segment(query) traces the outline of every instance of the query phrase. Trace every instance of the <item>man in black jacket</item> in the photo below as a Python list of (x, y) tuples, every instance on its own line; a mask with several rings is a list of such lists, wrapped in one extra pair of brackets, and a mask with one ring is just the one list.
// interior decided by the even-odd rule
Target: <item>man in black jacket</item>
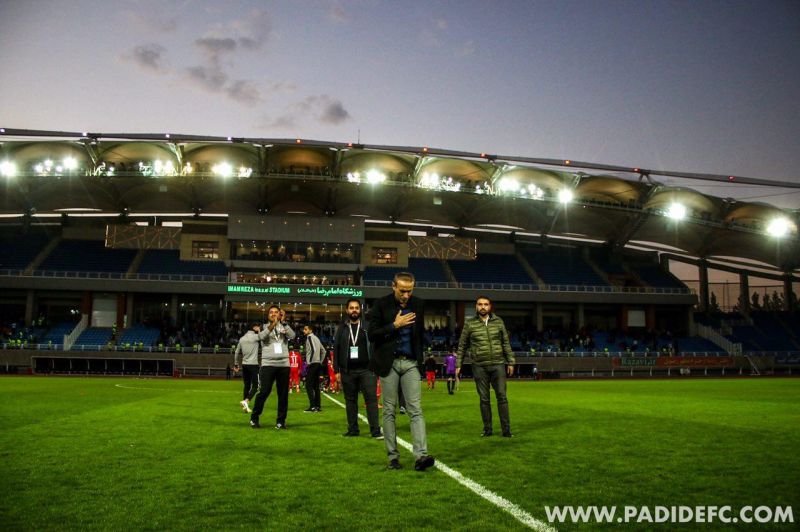
[(371, 436), (376, 439), (382, 438), (378, 415), (377, 396), (377, 379), (371, 368), (370, 347), (366, 331), (361, 320), (361, 302), (356, 299), (349, 299), (346, 304), (346, 311), (349, 319), (341, 323), (334, 336), (333, 363), (336, 380), (340, 382), (344, 392), (348, 427), (343, 436), (359, 436), (358, 419), (358, 395), (359, 389), (364, 396)]
[(373, 345), (373, 367), (381, 379), (383, 408), (383, 428), (390, 469), (401, 469), (396, 439), (395, 410), (398, 399), (398, 390), (402, 390), (406, 403), (406, 410), (410, 417), (410, 425), (416, 470), (423, 471), (434, 464), (434, 458), (427, 453), (426, 429), (420, 402), (420, 367), (423, 363), (424, 303), (420, 298), (412, 297), (415, 281), (411, 273), (403, 272), (395, 275), (392, 285), (392, 293), (375, 301), (369, 315), (368, 336)]

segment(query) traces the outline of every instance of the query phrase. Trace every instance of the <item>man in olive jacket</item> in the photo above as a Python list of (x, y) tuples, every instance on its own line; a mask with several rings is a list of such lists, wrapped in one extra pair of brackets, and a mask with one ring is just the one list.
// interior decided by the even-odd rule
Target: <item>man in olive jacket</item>
[(457, 351), (456, 375), (459, 375), (465, 354), (469, 353), (471, 360), (473, 373), (480, 402), (480, 409), (484, 427), (481, 437), (492, 436), (492, 416), (489, 385), (494, 388), (503, 437), (512, 437), (506, 391), (506, 373), (509, 377), (513, 375), (515, 361), (508, 333), (502, 320), (491, 312), (492, 303), (488, 297), (480, 296), (476, 302), (476, 316), (465, 320)]

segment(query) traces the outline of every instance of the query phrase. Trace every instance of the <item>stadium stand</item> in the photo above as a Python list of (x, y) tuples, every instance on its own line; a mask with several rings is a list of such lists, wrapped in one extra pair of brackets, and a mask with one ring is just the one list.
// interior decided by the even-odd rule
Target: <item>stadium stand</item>
[(130, 249), (114, 249), (106, 248), (103, 241), (89, 240), (64, 240), (57, 245), (40, 266), (40, 271), (71, 271), (116, 273), (123, 274), (128, 270), (136, 254), (136, 250)]
[(39, 253), (47, 244), (50, 239), (43, 235), (29, 235), (24, 237), (9, 239), (11, 238), (4, 238), (0, 240), (0, 249), (5, 250), (0, 257), (0, 269), (15, 269), (24, 270), (36, 257)]
[(516, 256), (493, 254), (479, 254), (474, 261), (464, 260), (448, 260), (447, 262), (455, 278), (463, 286), (489, 284), (507, 284), (535, 286), (534, 282), (519, 262)]
[(72, 350), (84, 350), (87, 348), (98, 348), (106, 346), (112, 341), (112, 328), (89, 327), (80, 334), (72, 347)]
[(141, 345), (147, 347), (156, 345), (161, 335), (161, 331), (156, 328), (148, 327), (141, 325), (135, 325), (123, 331), (123, 332), (117, 343), (118, 345), (123, 346), (132, 345), (137, 346)]
[(55, 325), (40, 338), (40, 343), (47, 344), (59, 345), (63, 343), (63, 337), (71, 332), (76, 327), (77, 323), (75, 322), (62, 322)]
[(603, 286), (609, 286), (608, 282), (599, 276), (580, 254), (580, 250), (563, 250), (555, 247), (544, 250), (523, 252), (523, 256), (545, 284), (556, 285)]
[(395, 274), (404, 271), (409, 271), (414, 274), (417, 281), (425, 283), (445, 283), (449, 282), (441, 263), (438, 259), (409, 258), (409, 263), (408, 268), (371, 266), (366, 267), (363, 276), (364, 280), (373, 282), (384, 281), (392, 281)]
[(213, 260), (181, 260), (179, 250), (147, 250), (139, 266), (137, 273), (144, 274), (160, 274), (226, 277), (228, 272), (224, 262)]
[(660, 266), (655, 264), (635, 263), (629, 263), (630, 268), (639, 278), (642, 282), (651, 287), (658, 288), (667, 288), (686, 289), (686, 286), (682, 283), (672, 274), (663, 270)]

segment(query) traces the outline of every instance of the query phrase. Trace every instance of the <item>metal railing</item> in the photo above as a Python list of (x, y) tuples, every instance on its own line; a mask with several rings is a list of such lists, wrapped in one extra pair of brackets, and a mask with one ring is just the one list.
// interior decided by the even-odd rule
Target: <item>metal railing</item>
[(120, 272), (63, 271), (53, 270), (36, 270), (29, 272), (17, 269), (0, 269), (0, 276), (7, 277), (24, 277), (70, 279), (128, 280), (149, 281), (178, 281), (211, 282), (228, 282), (228, 275), (221, 275), (174, 274), (156, 273), (137, 273), (131, 274)]
[[(653, 294), (684, 295), (692, 294), (689, 288), (660, 287), (628, 287), (584, 285), (530, 284), (508, 283), (464, 283), (416, 281), (415, 286), (421, 288), (495, 290), (523, 291), (528, 292), (566, 292), (599, 293)], [(363, 287), (391, 287), (392, 280), (363, 280)]]

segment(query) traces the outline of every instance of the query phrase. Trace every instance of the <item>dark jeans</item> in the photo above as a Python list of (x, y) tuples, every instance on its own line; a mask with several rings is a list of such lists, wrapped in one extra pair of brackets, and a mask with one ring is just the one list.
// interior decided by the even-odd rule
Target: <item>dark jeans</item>
[(259, 371), (259, 365), (248, 365), (250, 364), (241, 366), (244, 387), (243, 394), (243, 398), (248, 400), (254, 397), (258, 389)]
[(481, 416), (483, 421), (484, 431), (492, 432), (492, 415), (490, 397), (490, 386), (494, 388), (500, 422), (503, 433), (510, 433), (510, 424), (508, 402), (506, 392), (506, 368), (504, 364), (498, 365), (482, 366), (474, 365), (472, 367), (473, 373), (478, 395), (479, 395)]
[(264, 405), (272, 390), (273, 385), (277, 386), (278, 401), (276, 423), (285, 424), (288, 407), (288, 395), (289, 367), (279, 367), (261, 366), (259, 374), (259, 390), (256, 396), (255, 406), (251, 415), (251, 419), (258, 420), (263, 411)]
[(307, 366), (306, 379), (306, 389), (309, 400), (309, 404), (310, 408), (320, 408), (320, 376), (322, 365), (319, 363), (314, 363)]
[(359, 432), (358, 423), (358, 395), (359, 391), (363, 394), (366, 404), (367, 417), (371, 434), (380, 433), (380, 425), (379, 421), (376, 389), (377, 385), (376, 375), (368, 369), (355, 369), (353, 370), (342, 370), (341, 376), (346, 408), (346, 413), (349, 432)]

